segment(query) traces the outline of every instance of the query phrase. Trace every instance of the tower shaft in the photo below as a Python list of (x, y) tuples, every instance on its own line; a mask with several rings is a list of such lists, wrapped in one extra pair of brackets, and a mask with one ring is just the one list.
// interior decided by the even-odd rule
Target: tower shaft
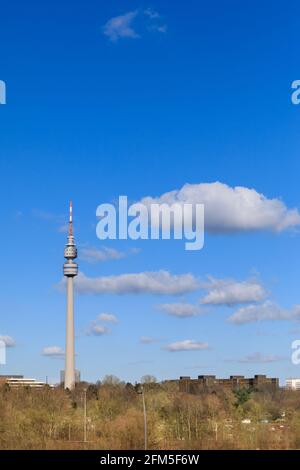
[(67, 277), (67, 305), (66, 328), (66, 341), (65, 364), (65, 382), (64, 387), (72, 390), (75, 386), (75, 358), (74, 335), (74, 304), (73, 281), (73, 277)]

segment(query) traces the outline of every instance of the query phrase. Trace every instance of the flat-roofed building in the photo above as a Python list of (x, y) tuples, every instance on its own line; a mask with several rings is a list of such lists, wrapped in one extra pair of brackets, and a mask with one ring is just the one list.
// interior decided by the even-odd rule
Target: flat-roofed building
[(0, 375), (0, 384), (3, 383), (5, 383), (8, 379), (19, 378), (19, 379), (25, 377), (22, 375)]
[(224, 389), (235, 390), (246, 388), (247, 389), (258, 390), (267, 387), (274, 389), (279, 389), (279, 378), (269, 378), (265, 375), (259, 374), (251, 378), (246, 378), (241, 375), (232, 375), (228, 378), (224, 379), (219, 379), (214, 375), (199, 375), (197, 379), (192, 379), (188, 376), (181, 376), (179, 380), (179, 389), (181, 392), (194, 393), (219, 387)]
[(46, 386), (46, 383), (32, 378), (25, 378), (24, 376), (20, 375), (3, 375), (1, 376), (0, 377), (0, 384), (6, 384), (13, 388), (21, 387), (40, 388)]
[(288, 378), (290, 379), (286, 379), (285, 383), (286, 387), (286, 389), (291, 390), (300, 390), (300, 378)]

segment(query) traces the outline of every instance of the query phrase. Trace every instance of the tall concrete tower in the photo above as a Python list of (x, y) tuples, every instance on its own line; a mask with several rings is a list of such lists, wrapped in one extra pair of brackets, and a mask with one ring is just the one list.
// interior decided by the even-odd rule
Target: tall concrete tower
[(74, 278), (78, 273), (78, 266), (74, 261), (77, 257), (77, 250), (73, 234), (72, 205), (72, 201), (70, 202), (69, 231), (67, 241), (64, 252), (64, 256), (66, 260), (63, 267), (64, 275), (67, 279), (67, 304), (66, 327), (66, 342), (65, 365), (65, 379), (64, 388), (71, 390), (75, 387), (75, 360), (74, 337), (74, 319), (73, 282)]

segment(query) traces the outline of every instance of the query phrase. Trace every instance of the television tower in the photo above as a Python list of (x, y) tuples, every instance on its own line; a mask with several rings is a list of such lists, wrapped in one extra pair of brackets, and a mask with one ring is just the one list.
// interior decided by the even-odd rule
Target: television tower
[(64, 256), (66, 259), (63, 268), (64, 275), (67, 279), (67, 304), (66, 327), (66, 340), (65, 363), (65, 377), (64, 388), (71, 390), (75, 387), (75, 360), (74, 337), (74, 303), (73, 299), (74, 295), (73, 290), (73, 279), (78, 273), (78, 266), (74, 261), (77, 257), (77, 250), (73, 234), (72, 205), (72, 201), (70, 201), (69, 224), (69, 229), (67, 241), (64, 251)]

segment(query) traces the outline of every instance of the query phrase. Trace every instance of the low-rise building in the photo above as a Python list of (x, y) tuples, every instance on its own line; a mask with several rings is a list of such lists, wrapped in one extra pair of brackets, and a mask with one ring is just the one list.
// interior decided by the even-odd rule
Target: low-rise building
[(181, 392), (194, 393), (219, 387), (231, 390), (245, 389), (258, 390), (267, 387), (274, 389), (279, 389), (279, 378), (269, 378), (265, 375), (261, 375), (256, 375), (252, 378), (246, 378), (241, 375), (233, 375), (226, 379), (219, 379), (212, 375), (199, 375), (197, 379), (192, 379), (188, 376), (181, 376), (179, 382), (179, 389)]
[(285, 381), (285, 383), (286, 389), (291, 390), (300, 390), (300, 378), (290, 378)]
[(6, 384), (13, 388), (21, 387), (40, 388), (46, 386), (46, 383), (35, 379), (29, 378), (25, 378), (24, 376), (20, 375), (1, 375), (0, 378), (0, 384)]

